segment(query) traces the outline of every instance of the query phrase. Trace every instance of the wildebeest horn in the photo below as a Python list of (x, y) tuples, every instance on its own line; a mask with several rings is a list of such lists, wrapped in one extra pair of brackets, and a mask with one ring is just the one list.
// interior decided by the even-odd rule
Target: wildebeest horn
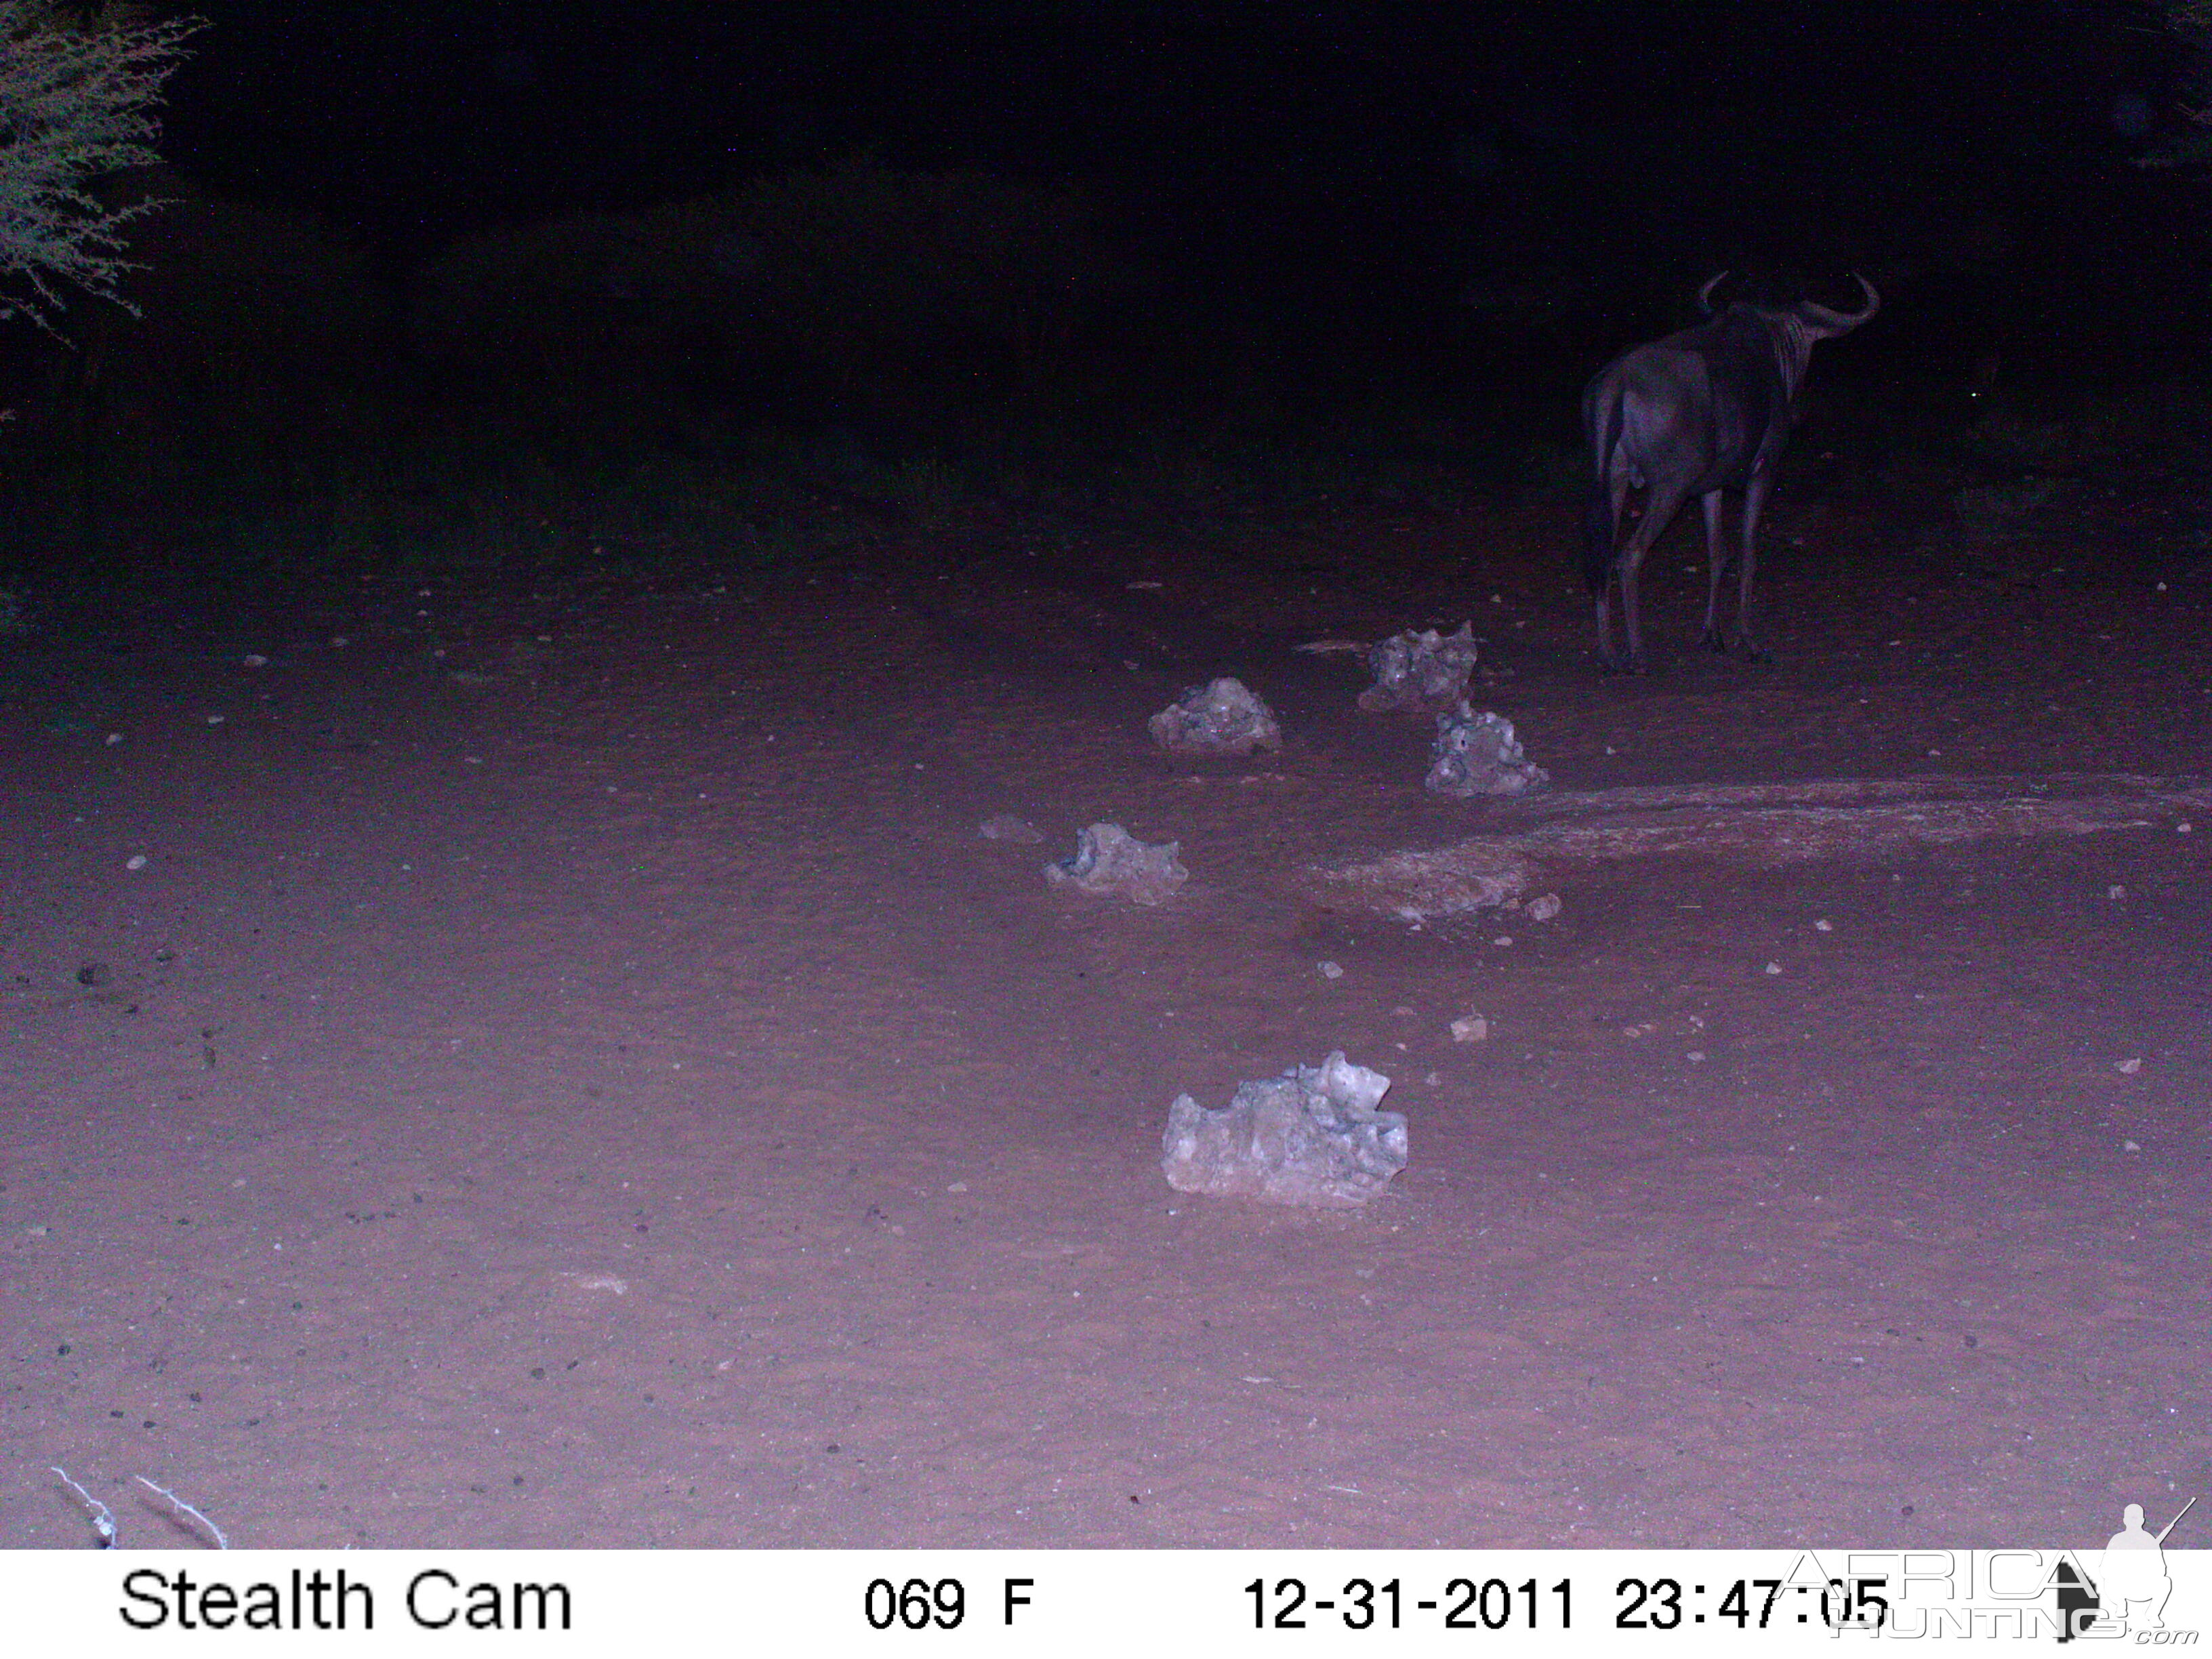
[(1702, 313), (1709, 316), (1712, 314), (1711, 295), (1715, 289), (1726, 279), (1729, 273), (1724, 270), (1709, 280), (1700, 289), (1698, 295), (1698, 302)]
[(1863, 309), (1856, 313), (1841, 313), (1808, 301), (1802, 303), (1799, 308), (1801, 314), (1833, 333), (1847, 331), (1870, 319), (1879, 309), (1881, 301), (1877, 290), (1863, 275), (1854, 272), (1854, 276), (1863, 292), (1866, 302)]

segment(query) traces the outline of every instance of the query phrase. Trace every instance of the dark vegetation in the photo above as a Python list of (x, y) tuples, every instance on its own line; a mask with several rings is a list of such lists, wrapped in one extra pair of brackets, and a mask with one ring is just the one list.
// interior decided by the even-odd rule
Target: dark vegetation
[[(765, 581), (905, 530), (1055, 518), (1193, 535), (1346, 505), (1437, 515), (1557, 505), (1562, 585), (1571, 581), (1572, 502), (1588, 476), (1575, 428), (1580, 384), (1615, 349), (1685, 322), (1697, 284), (1723, 263), (1743, 268), (1752, 293), (1852, 304), (1851, 269), (1881, 284), (1882, 319), (1820, 363), (1793, 466), (1918, 498), (1962, 544), (1991, 545), (2094, 479), (2157, 477), (2202, 518), (2208, 321), (2196, 295), (2210, 267), (2191, 179), (2133, 167), (2087, 82), (2061, 107), (2041, 83), (1984, 86), (1971, 112), (1911, 128), (1842, 103), (1822, 118), (1695, 100), (1604, 118), (1507, 100), (1380, 133), (1335, 128), (1333, 143), (1293, 161), (1280, 133), (1222, 137), (1217, 156), (1028, 166), (817, 143), (801, 157), (762, 153), (746, 181), (700, 191), (662, 176), (592, 212), (545, 211), (410, 241), (362, 223), (343, 235), (301, 206), (246, 204), (220, 165), (148, 185), (177, 199), (137, 237), (138, 318), (89, 304), (71, 313), (70, 348), (18, 329), (0, 347), (0, 398), (17, 416), (0, 434), (0, 585), (31, 593), (158, 580), (234, 587), (368, 571), (529, 580), (706, 567)], [(1996, 74), (1988, 53), (1925, 73)]]

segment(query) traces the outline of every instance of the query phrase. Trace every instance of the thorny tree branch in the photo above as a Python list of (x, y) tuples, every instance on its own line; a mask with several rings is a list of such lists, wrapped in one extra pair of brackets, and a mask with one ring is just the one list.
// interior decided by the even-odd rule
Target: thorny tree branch
[(11, 291), (0, 297), (0, 318), (21, 313), (50, 333), (72, 287), (137, 311), (118, 290), (118, 279), (135, 266), (124, 257), (125, 226), (161, 204), (147, 199), (112, 207), (92, 193), (95, 182), (122, 169), (155, 165), (161, 127), (150, 111), (184, 56), (184, 41), (206, 25), (194, 17), (143, 25), (112, 7), (72, 8), (52, 0), (0, 0), (0, 277)]

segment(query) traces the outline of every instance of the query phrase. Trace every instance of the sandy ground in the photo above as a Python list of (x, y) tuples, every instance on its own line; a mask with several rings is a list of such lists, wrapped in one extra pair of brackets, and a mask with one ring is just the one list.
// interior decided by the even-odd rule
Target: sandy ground
[[(1960, 550), (1827, 512), (1774, 575), (1771, 667), (1694, 656), (1690, 543), (1670, 538), (1650, 580), (1657, 676), (1598, 678), (1557, 514), (1522, 525), (1341, 520), (1249, 542), (1250, 572), (1131, 533), (1067, 548), (916, 541), (872, 578), (550, 597), (369, 586), (318, 611), (118, 617), (106, 641), (58, 628), (5, 643), (5, 1059), (0, 1073), (0, 1547), (88, 1547), (58, 1464), (116, 1508), (127, 1547), (186, 1542), (131, 1476), (173, 1486), (246, 1546), (2087, 1546), (2211, 1484), (2207, 823), (1880, 854), (1758, 873), (1674, 855), (1577, 872), (1553, 921), (1494, 915), (1413, 929), (1302, 900), (1292, 877), (1312, 860), (1451, 843), (1486, 810), (1424, 795), (1425, 723), (1355, 712), (1357, 665), (1292, 646), (1474, 617), (1495, 706), (1565, 787), (2067, 769), (2212, 774), (2207, 580), (2086, 525), (2065, 544)], [(1166, 1106), (1341, 1049), (1394, 1078), (1413, 1165), (1365, 1211), (1306, 1212), (1175, 1194), (1157, 1164)], [(1145, 740), (1145, 716), (1216, 672), (1239, 673), (1277, 708), (1292, 743), (1255, 763), (1170, 764)], [(1158, 911), (1048, 891), (1039, 866), (1101, 818), (1182, 846), (1190, 884)], [(1036, 847), (978, 836), (1002, 811), (1038, 826)], [(1475, 1011), (1490, 1039), (1455, 1043), (1449, 1022)]]

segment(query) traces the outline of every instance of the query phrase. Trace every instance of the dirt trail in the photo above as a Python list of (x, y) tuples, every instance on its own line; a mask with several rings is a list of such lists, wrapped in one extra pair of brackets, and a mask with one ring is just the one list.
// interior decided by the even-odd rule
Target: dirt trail
[[(1759, 872), (1666, 858), (1577, 872), (1556, 921), (1489, 915), (1415, 928), (1301, 900), (1291, 873), (1311, 861), (1462, 838), (1474, 808), (1424, 797), (1421, 724), (1356, 714), (1352, 668), (1288, 648), (1310, 634), (1458, 620), (1378, 601), (1383, 581), (1278, 597), (1133, 554), (1139, 595), (979, 577), (955, 600), (921, 581), (767, 597), (412, 603), (261, 629), (270, 665), (158, 653), (58, 698), (33, 649), (1, 712), (7, 1061), (0, 1088), (0, 1327), (6, 1334), (0, 1547), (83, 1547), (89, 1534), (46, 1470), (58, 1463), (118, 1508), (128, 1546), (181, 1541), (124, 1483), (150, 1475), (252, 1545), (1990, 1545), (2101, 1539), (2121, 1504), (2202, 1487), (2212, 1445), (2203, 854), (2212, 823), (1942, 847)], [(1782, 588), (1772, 670), (1680, 658), (1649, 684), (1595, 679), (1580, 608), (1539, 563), (1474, 592), (1494, 703), (1565, 787), (2002, 771), (2206, 772), (2203, 602), (2137, 585), (2002, 595)], [(1176, 1195), (1156, 1167), (1165, 1107), (1340, 1048), (1394, 1077), (1413, 1165), (1366, 1212), (1315, 1215)], [(1236, 672), (1273, 702), (1295, 741), (1261, 763), (1172, 767), (1144, 743), (1144, 717), (1212, 672)], [(1191, 884), (1157, 913), (1048, 893), (1037, 868), (1098, 818), (1182, 844)], [(980, 838), (995, 812), (1036, 823), (1040, 847)], [(1475, 1010), (1494, 1035), (1455, 1044), (1448, 1023)]]

